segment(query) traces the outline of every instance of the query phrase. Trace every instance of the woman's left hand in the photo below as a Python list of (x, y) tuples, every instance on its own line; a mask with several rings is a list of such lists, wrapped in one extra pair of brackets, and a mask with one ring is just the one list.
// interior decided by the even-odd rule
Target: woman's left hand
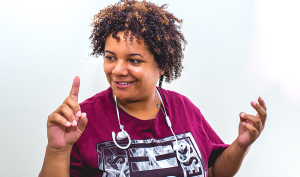
[(259, 136), (263, 130), (264, 128), (267, 115), (265, 103), (261, 97), (258, 98), (258, 103), (257, 103), (253, 101), (251, 103), (252, 107), (257, 111), (256, 115), (247, 114), (243, 112), (240, 113), (239, 133), (238, 138), (238, 142), (239, 146), (243, 149), (247, 149)]

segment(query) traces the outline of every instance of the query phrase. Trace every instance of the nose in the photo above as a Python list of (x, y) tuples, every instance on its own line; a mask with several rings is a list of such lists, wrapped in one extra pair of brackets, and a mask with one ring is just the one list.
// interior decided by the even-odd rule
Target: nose
[(116, 63), (115, 61), (115, 65), (112, 71), (112, 75), (113, 74), (117, 76), (127, 76), (128, 74), (128, 66), (125, 60), (121, 59), (118, 59)]

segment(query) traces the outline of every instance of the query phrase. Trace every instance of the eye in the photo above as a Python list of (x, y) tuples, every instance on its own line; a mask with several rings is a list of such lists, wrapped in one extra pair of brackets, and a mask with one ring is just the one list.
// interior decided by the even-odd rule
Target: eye
[(141, 60), (133, 59), (129, 59), (129, 62), (134, 64), (138, 64), (142, 62)]
[(112, 61), (117, 59), (115, 57), (105, 56), (105, 59), (109, 61)]

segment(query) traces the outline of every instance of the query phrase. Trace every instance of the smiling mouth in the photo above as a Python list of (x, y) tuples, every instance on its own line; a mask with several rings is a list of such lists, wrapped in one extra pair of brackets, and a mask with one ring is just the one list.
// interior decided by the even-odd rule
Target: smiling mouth
[(130, 82), (114, 82), (120, 85), (127, 85), (133, 83), (134, 81)]

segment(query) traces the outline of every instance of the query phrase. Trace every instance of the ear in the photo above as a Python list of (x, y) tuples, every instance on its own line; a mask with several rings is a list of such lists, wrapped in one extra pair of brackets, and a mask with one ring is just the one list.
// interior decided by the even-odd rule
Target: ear
[(164, 73), (164, 71), (160, 69), (159, 70), (159, 75), (163, 75)]

